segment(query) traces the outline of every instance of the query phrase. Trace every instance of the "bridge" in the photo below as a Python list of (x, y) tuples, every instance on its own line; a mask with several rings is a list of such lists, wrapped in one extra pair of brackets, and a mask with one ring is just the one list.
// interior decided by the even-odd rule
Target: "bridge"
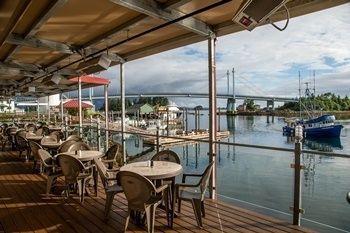
[[(277, 102), (299, 102), (298, 98), (283, 97), (273, 96), (266, 96), (246, 95), (242, 95), (222, 94), (217, 94), (217, 98), (222, 99), (227, 99), (231, 98), (238, 99), (249, 99), (259, 101), (267, 101), (269, 100)], [(127, 93), (125, 98), (130, 98), (151, 97), (174, 97), (181, 98), (179, 97), (198, 98), (209, 98), (208, 94), (206, 93), (145, 93), (141, 94), (131, 93)], [(104, 99), (104, 96), (93, 96), (89, 97), (85, 97), (82, 99), (93, 99), (91, 100), (98, 99)], [(120, 98), (120, 96), (118, 95), (112, 95), (108, 97), (111, 98)]]

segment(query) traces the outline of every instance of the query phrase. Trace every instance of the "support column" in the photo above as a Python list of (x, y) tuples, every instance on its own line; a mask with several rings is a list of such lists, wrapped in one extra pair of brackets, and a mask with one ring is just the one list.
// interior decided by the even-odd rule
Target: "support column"
[(50, 96), (48, 96), (48, 104), (47, 102), (48, 110), (48, 123), (50, 124), (51, 115), (49, 114), (51, 114), (50, 109)]
[(82, 102), (81, 97), (82, 93), (81, 88), (81, 78), (79, 75), (78, 80), (78, 108), (79, 116), (78, 114), (79, 118), (79, 135), (81, 136), (83, 131), (82, 130), (82, 125), (83, 121), (82, 114)]
[(62, 125), (64, 125), (65, 119), (64, 120), (64, 115), (63, 100), (63, 92), (61, 92), (60, 97), (61, 107), (60, 105), (61, 117), (61, 121)]
[(212, 173), (210, 177), (209, 190), (209, 194), (210, 198), (215, 199), (216, 197), (216, 144), (213, 142), (216, 141), (217, 123), (217, 119), (216, 111), (217, 107), (216, 98), (216, 64), (215, 59), (216, 39), (215, 35), (211, 35), (208, 40), (208, 55), (209, 87), (209, 163), (214, 162)]
[(105, 106), (105, 141), (106, 139), (105, 144), (106, 148), (105, 146), (106, 151), (108, 150), (109, 146), (109, 121), (108, 116), (109, 108), (108, 103), (109, 105), (108, 98), (108, 85), (104, 85), (104, 90)]
[(125, 164), (126, 162), (126, 155), (125, 136), (125, 92), (124, 67), (124, 63), (121, 63), (120, 66), (120, 84), (121, 110), (121, 129), (122, 143), (123, 161)]

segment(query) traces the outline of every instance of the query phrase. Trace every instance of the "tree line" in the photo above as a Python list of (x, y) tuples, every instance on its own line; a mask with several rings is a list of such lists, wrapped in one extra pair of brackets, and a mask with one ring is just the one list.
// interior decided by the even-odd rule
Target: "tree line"
[[(125, 105), (126, 109), (135, 104), (149, 104), (152, 106), (158, 105), (159, 106), (166, 106), (170, 103), (169, 102), (168, 98), (164, 97), (140, 97), (140, 98), (132, 100), (128, 99), (125, 100)], [(108, 102), (108, 106), (110, 111), (121, 111), (121, 100), (119, 99), (110, 99)], [(103, 106), (99, 109), (102, 111), (104, 111), (105, 105), (104, 103)]]
[[(333, 93), (328, 92), (328, 93), (321, 94), (316, 96), (306, 97), (302, 97), (301, 99), (302, 107), (301, 111), (306, 110), (303, 108), (307, 108), (308, 110), (313, 109), (317, 111), (349, 111), (350, 109), (350, 100), (348, 96), (343, 97), (343, 98), (338, 95), (336, 95)], [(286, 103), (282, 106), (277, 109), (279, 110), (285, 110), (300, 111), (300, 104), (298, 103), (293, 103), (289, 102), (291, 103)]]

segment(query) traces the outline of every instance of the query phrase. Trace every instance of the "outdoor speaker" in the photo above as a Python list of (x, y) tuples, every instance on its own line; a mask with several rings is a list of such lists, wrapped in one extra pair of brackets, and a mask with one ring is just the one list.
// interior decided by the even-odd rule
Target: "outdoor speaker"
[(265, 23), (269, 18), (272, 15), (285, 4), (288, 0), (248, 0), (239, 10), (235, 15), (232, 20), (246, 29), (250, 31), (260, 24)]

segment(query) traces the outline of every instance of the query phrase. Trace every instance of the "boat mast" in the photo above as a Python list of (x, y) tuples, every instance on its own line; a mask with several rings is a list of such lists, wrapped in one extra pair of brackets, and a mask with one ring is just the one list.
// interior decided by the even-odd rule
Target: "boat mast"
[(301, 121), (301, 79), (300, 70), (299, 72), (299, 117)]

